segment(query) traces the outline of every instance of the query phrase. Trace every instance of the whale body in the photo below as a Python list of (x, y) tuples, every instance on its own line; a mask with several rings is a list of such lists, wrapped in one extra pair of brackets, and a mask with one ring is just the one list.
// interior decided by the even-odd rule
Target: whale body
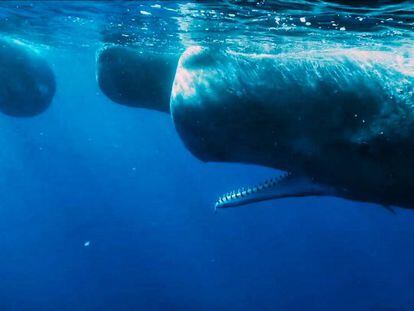
[(239, 189), (220, 198), (217, 203), (218, 207), (241, 205), (247, 202), (281, 197), (315, 195), (331, 195), (348, 199), (409, 208), (414, 208), (414, 72), (404, 57), (384, 52), (359, 51), (355, 49), (269, 55), (247, 55), (192, 46), (180, 58), (172, 90), (170, 107), (175, 126), (186, 147), (200, 160), (209, 161), (252, 163), (283, 170), (288, 173), (282, 178), (268, 181), (256, 187)]
[(168, 56), (157, 54), (140, 53), (133, 48), (120, 46), (107, 46), (100, 50), (97, 57), (97, 79), (99, 86), (103, 93), (113, 101), (120, 104), (132, 107), (138, 107), (152, 109), (164, 112), (169, 112), (169, 101), (172, 84), (178, 60), (178, 56)]
[(55, 93), (56, 85), (54, 74), (47, 61), (31, 48), (22, 43), (10, 40), (0, 39), (0, 76), (1, 80), (0, 87), (0, 111), (8, 115), (18, 117), (27, 117), (36, 115), (46, 110), (49, 106)]

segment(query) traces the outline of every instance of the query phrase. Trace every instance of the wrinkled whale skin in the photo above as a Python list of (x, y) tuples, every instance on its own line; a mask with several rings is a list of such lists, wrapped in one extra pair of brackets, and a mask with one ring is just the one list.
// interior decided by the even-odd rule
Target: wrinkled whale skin
[(187, 148), (202, 161), (216, 161), (254, 163), (287, 171), (298, 176), (307, 176), (316, 182), (334, 187), (337, 196), (359, 201), (414, 208), (414, 79), (412, 74), (403, 71), (392, 58), (397, 56), (381, 53), (367, 53), (356, 50), (326, 52), (324, 56), (317, 52), (314, 56), (293, 54), (272, 56), (260, 55), (245, 55), (191, 46), (182, 56), (179, 62), (171, 96), (171, 111), (175, 126)]
[(99, 86), (103, 93), (113, 101), (117, 103), (132, 107), (138, 107), (152, 109), (165, 112), (169, 112), (169, 101), (172, 84), (174, 78), (178, 57), (174, 56), (169, 57), (164, 55), (153, 53), (140, 53), (133, 48), (120, 46), (109, 46), (99, 50), (97, 58), (97, 79)]
[(1, 80), (0, 87), (0, 111), (8, 115), (18, 117), (29, 117), (39, 114), (48, 108), (53, 98), (56, 88), (55, 78), (52, 70), (46, 60), (37, 52), (25, 44), (12, 40), (0, 39), (0, 76)]

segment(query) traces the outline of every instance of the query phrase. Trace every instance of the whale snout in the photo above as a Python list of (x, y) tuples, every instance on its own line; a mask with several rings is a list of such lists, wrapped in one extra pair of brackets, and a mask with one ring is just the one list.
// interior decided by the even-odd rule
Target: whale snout
[(250, 84), (258, 82), (250, 80), (249, 76), (243, 78), (245, 62), (233, 55), (224, 51), (195, 46), (188, 49), (181, 57), (179, 61), (172, 89), (170, 107), (175, 126), (181, 138), (186, 146), (195, 156), (204, 161), (237, 162), (243, 162), (256, 163), (269, 162), (273, 155), (273, 144), (264, 152), (263, 142), (269, 141), (268, 136), (273, 135), (277, 130), (272, 118), (277, 113), (277, 109), (270, 109), (265, 103), (269, 94), (269, 90), (265, 88), (252, 88)]
[(104, 48), (98, 52), (97, 59), (97, 79), (99, 86), (103, 93), (113, 101), (120, 104), (132, 107), (151, 109), (163, 112), (169, 112), (169, 102), (171, 87), (174, 77), (178, 57), (173, 55), (167, 55), (142, 53), (130, 47), (116, 46), (110, 46)]
[(48, 62), (38, 53), (29, 46), (16, 40), (7, 40), (2, 38), (0, 41), (0, 76), (1, 80), (0, 91), (0, 111), (7, 115), (15, 117), (29, 117), (37, 115), (46, 110), (50, 105), (54, 96), (56, 88), (56, 83), (54, 74)]

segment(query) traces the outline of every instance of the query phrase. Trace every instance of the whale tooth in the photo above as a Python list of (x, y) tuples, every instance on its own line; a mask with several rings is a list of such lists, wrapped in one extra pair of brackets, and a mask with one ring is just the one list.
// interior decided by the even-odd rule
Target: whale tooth
[(215, 204), (219, 206), (222, 205), (227, 204), (235, 200), (258, 192), (263, 191), (276, 186), (285, 179), (293, 175), (289, 172), (284, 172), (277, 176), (268, 179), (263, 182), (252, 187), (242, 187), (235, 190), (230, 191), (218, 198)]

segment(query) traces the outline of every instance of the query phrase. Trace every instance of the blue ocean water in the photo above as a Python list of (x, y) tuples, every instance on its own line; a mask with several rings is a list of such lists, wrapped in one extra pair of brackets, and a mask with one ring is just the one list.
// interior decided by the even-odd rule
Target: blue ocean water
[(413, 45), (414, 7), (412, 2), (353, 4), (304, 1), (151, 2), (123, 1), (1, 1), (0, 6), (0, 35), (28, 43), (43, 53), (55, 72), (57, 88), (53, 103), (46, 112), (31, 118), (15, 118), (0, 114), (0, 198), (0, 310), (391, 310), (414, 310), (414, 211), (397, 209), (395, 215), (380, 206), (330, 198), (299, 198), (264, 202), (244, 207), (214, 212), (214, 200), (224, 192), (240, 185), (255, 183), (278, 173), (273, 169), (241, 164), (204, 163), (196, 159), (183, 145), (168, 115), (117, 105), (103, 95), (96, 82), (96, 52), (103, 44), (112, 43), (133, 46), (145, 53), (161, 49), (165, 54), (181, 51), (189, 44), (225, 44), (245, 52), (265, 51), (271, 53), (286, 49), (310, 47), (367, 45), (375, 49), (411, 53)]

